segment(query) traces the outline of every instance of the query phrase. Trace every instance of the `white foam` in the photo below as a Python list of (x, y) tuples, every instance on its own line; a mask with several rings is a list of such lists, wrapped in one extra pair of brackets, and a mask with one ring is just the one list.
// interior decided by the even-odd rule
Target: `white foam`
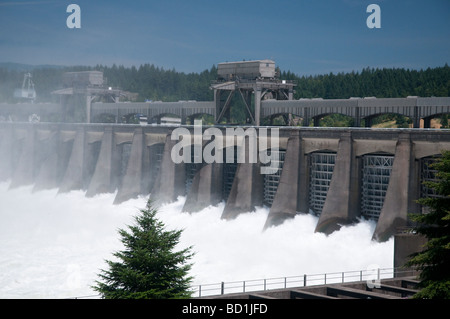
[[(91, 288), (100, 270), (107, 268), (104, 261), (113, 259), (112, 253), (123, 248), (117, 230), (131, 224), (133, 218), (146, 203), (146, 198), (131, 200), (119, 205), (112, 205), (115, 194), (105, 194), (87, 199), (81, 191), (59, 194), (54, 190), (33, 193), (31, 186), (8, 190), (8, 183), (0, 183), (0, 298), (61, 298), (86, 296), (96, 294)], [(166, 225), (167, 229), (184, 229), (179, 245), (180, 249), (191, 245), (196, 253), (191, 274), (194, 278), (194, 284), (205, 284), (226, 281), (234, 281), (366, 269), (368, 265), (376, 264), (383, 268), (391, 268), (393, 264), (393, 240), (383, 243), (376, 243), (371, 240), (375, 226), (373, 222), (363, 221), (355, 225), (345, 227), (329, 236), (313, 232), (318, 218), (311, 215), (299, 215), (280, 226), (262, 231), (268, 212), (268, 208), (259, 208), (255, 212), (243, 214), (233, 221), (225, 221), (220, 219), (224, 204), (207, 208), (196, 214), (180, 213), (186, 198), (180, 197), (177, 202), (160, 207), (158, 216)]]

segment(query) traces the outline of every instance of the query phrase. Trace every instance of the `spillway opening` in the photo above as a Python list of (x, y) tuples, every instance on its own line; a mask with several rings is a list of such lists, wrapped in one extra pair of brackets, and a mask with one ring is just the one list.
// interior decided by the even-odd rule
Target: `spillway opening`
[(91, 179), (94, 174), (98, 159), (100, 154), (101, 146), (101, 141), (95, 141), (97, 142), (88, 143), (86, 152), (85, 153), (85, 162), (86, 164), (83, 171), (84, 174), (83, 179), (83, 187), (84, 189), (88, 189)]
[(15, 139), (14, 142), (10, 158), (11, 162), (11, 172), (9, 172), (9, 177), (11, 177), (13, 173), (14, 172), (15, 172), (19, 162), (24, 148), (25, 140), (23, 139)]
[[(223, 153), (224, 158), (223, 165), (223, 172), (222, 197), (226, 202), (228, 198), (231, 191), (234, 180), (236, 173), (238, 164), (237, 157), (237, 153), (238, 151), (236, 145), (233, 149), (231, 148), (226, 148)], [(227, 160), (227, 153), (231, 154), (227, 152), (233, 152), (234, 154), (233, 161)]]
[(276, 194), (281, 177), (282, 172), (286, 153), (286, 150), (276, 149), (271, 149), (267, 154), (273, 159), (265, 166), (277, 167), (279, 168), (276, 173), (272, 174), (264, 174), (264, 194), (263, 199), (264, 197), (263, 203), (268, 206), (271, 207)]
[(118, 146), (120, 151), (119, 152), (121, 157), (120, 160), (119, 175), (120, 173), (120, 181), (125, 175), (127, 170), (129, 159), (131, 154), (131, 150), (132, 144), (130, 143), (123, 143)]
[[(185, 190), (186, 194), (188, 194), (191, 188), (193, 180), (198, 171), (202, 168), (203, 165), (201, 152), (200, 151), (198, 155), (194, 150), (195, 146), (194, 144), (191, 148), (191, 160), (189, 163), (185, 163), (185, 172), (186, 176), (185, 181)], [(200, 150), (201, 148), (201, 144), (200, 146)]]
[(364, 217), (369, 219), (378, 220), (381, 212), (389, 183), (391, 173), (394, 160), (394, 156), (386, 154), (369, 154), (362, 157), (362, 168), (361, 213)]
[(315, 152), (309, 155), (310, 167), (309, 199), (309, 206), (313, 213), (317, 215), (321, 214), (327, 195), (330, 185), (336, 161), (336, 152)]
[(149, 146), (149, 176), (148, 181), (149, 179), (149, 185), (148, 183), (149, 190), (152, 190), (155, 184), (156, 179), (160, 170), (162, 159), (164, 154), (164, 150), (165, 146), (164, 143), (158, 143), (160, 144), (156, 144)]

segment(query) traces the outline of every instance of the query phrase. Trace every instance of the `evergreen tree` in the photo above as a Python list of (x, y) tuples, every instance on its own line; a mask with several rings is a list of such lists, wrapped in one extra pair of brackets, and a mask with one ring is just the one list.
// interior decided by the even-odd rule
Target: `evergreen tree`
[(433, 188), (440, 196), (431, 198), (420, 198), (419, 203), (430, 208), (430, 212), (426, 214), (417, 214), (411, 215), (412, 220), (416, 221), (418, 225), (415, 229), (417, 233), (424, 235), (428, 240), (422, 252), (414, 254), (410, 260), (406, 265), (407, 267), (416, 266), (421, 271), (420, 276), (422, 290), (414, 298), (420, 298), (433, 299), (431, 298), (450, 299), (450, 151), (444, 151), (442, 158), (432, 165), (437, 171), (438, 182), (426, 182), (427, 186)]
[(187, 276), (192, 264), (187, 263), (193, 255), (190, 247), (180, 251), (173, 252), (179, 241), (182, 231), (166, 231), (163, 223), (156, 218), (157, 210), (153, 208), (149, 200), (145, 209), (141, 210), (141, 215), (135, 217), (136, 225), (128, 226), (130, 233), (120, 228), (119, 233), (126, 250), (114, 253), (114, 256), (121, 261), (106, 261), (110, 270), (101, 270), (100, 278), (103, 282), (97, 281), (93, 289), (99, 292), (105, 299), (179, 299), (192, 297), (189, 288), (192, 278)]

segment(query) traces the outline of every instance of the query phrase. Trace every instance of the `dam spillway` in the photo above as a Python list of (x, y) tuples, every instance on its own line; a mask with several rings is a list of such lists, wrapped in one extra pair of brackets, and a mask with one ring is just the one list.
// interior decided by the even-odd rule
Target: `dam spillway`
[[(171, 138), (172, 132), (180, 126), (122, 125), (108, 124), (11, 123), (2, 123), (0, 139), (0, 179), (11, 179), (11, 188), (33, 184), (35, 189), (58, 188), (60, 193), (75, 190), (86, 190), (86, 196), (117, 191), (115, 202), (119, 203), (140, 195), (149, 196), (159, 202), (174, 202), (178, 196), (187, 196), (184, 211), (192, 213), (210, 205), (226, 202), (222, 218), (231, 219), (242, 213), (254, 211), (255, 207), (266, 205), (271, 208), (265, 228), (275, 226), (298, 214), (306, 214), (311, 211), (320, 216), (316, 231), (329, 233), (362, 217), (379, 221), (373, 237), (378, 240), (387, 240), (397, 228), (409, 225), (407, 214), (423, 210), (415, 201), (422, 196), (433, 196), (421, 183), (434, 178), (429, 166), (442, 151), (450, 148), (450, 132), (446, 130), (336, 128), (279, 127), (279, 146), (271, 151), (270, 145), (258, 150), (279, 153), (279, 170), (274, 174), (261, 174), (262, 163), (207, 163), (203, 161), (194, 164), (174, 163), (171, 157), (171, 151), (178, 141)], [(197, 139), (202, 150), (209, 145), (207, 141)], [(243, 147), (245, 142), (236, 140), (235, 150)], [(181, 126), (194, 135), (194, 126)], [(246, 127), (259, 132), (261, 127)], [(220, 131), (225, 131), (227, 127), (215, 127)]]

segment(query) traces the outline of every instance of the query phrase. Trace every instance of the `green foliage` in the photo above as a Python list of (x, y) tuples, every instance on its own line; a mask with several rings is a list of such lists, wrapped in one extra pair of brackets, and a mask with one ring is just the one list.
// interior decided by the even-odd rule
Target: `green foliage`
[(353, 122), (354, 122), (353, 118), (340, 114), (331, 114), (322, 118), (319, 123), (319, 126), (324, 127), (349, 127), (353, 126)]
[(441, 125), (442, 125), (441, 128), (450, 128), (448, 114), (443, 114), (440, 119)]
[(163, 223), (156, 218), (157, 212), (148, 201), (146, 209), (141, 210), (141, 215), (135, 217), (135, 225), (128, 226), (129, 232), (122, 229), (118, 230), (125, 250), (113, 254), (120, 261), (106, 261), (110, 270), (102, 270), (99, 276), (102, 281), (97, 281), (93, 289), (97, 291), (106, 299), (172, 299), (191, 298), (191, 293), (188, 288), (192, 278), (187, 276), (192, 264), (186, 263), (193, 257), (190, 247), (174, 253), (182, 231), (166, 231)]
[(419, 96), (423, 97), (438, 96), (450, 96), (450, 68), (446, 63), (444, 67), (430, 68), (425, 70), (391, 69), (384, 68), (380, 69), (366, 68), (359, 72), (344, 73), (309, 76), (297, 76), (289, 71), (281, 73), (281, 79), (297, 81), (298, 85), (295, 90), (294, 98), (313, 98), (336, 99), (346, 99), (352, 97), (368, 97), (372, 96), (380, 98), (391, 98), (411, 96)]
[(426, 182), (427, 186), (436, 190), (440, 197), (430, 198), (422, 198), (417, 202), (429, 208), (430, 212), (426, 214), (415, 214), (411, 215), (411, 219), (419, 224), (415, 229), (417, 233), (424, 235), (428, 240), (423, 251), (419, 253), (414, 254), (410, 260), (406, 265), (408, 267), (414, 266), (421, 270), (420, 276), (422, 289), (414, 298), (450, 298), (450, 151), (443, 151), (443, 157), (432, 165), (437, 171), (438, 182)]

